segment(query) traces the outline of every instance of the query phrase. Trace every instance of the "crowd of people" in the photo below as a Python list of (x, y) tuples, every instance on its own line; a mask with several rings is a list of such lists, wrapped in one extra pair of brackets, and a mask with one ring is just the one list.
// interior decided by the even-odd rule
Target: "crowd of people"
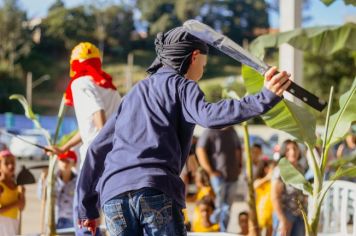
[[(226, 232), (230, 221), (232, 203), (236, 201), (237, 183), (239, 178), (245, 180), (245, 175), (242, 145), (233, 125), (266, 112), (279, 102), (284, 91), (290, 84), (287, 72), (278, 72), (274, 66), (266, 73), (264, 87), (260, 93), (248, 96), (240, 100), (223, 100), (218, 103), (207, 103), (196, 82), (202, 77), (207, 61), (208, 46), (201, 40), (185, 32), (181, 26), (164, 33), (158, 34), (155, 42), (157, 57), (148, 70), (149, 76), (140, 82), (122, 99), (117, 92), (110, 76), (102, 70), (99, 50), (92, 43), (81, 43), (73, 49), (70, 61), (70, 73), (71, 79), (65, 94), (67, 105), (74, 107), (80, 131), (62, 146), (50, 146), (50, 155), (56, 154), (58, 158), (58, 169), (55, 186), (56, 206), (56, 229), (75, 227), (76, 235), (100, 235), (98, 228), (100, 214), (104, 214), (107, 230), (111, 235), (172, 235), (185, 235), (187, 231), (200, 232)], [(303, 220), (298, 207), (306, 205), (306, 198), (300, 191), (283, 183), (275, 160), (263, 154), (262, 146), (256, 143), (251, 146), (258, 222), (260, 228), (268, 235), (305, 235)], [(15, 157), (7, 150), (2, 150), (0, 156), (0, 235), (14, 235), (18, 232), (19, 216), (25, 205), (25, 188), (15, 185)], [(285, 158), (302, 173), (306, 172), (301, 145), (292, 140), (286, 140), (281, 147), (280, 156)], [(249, 235), (249, 212), (241, 211), (237, 217), (241, 235)], [(340, 145), (337, 153), (338, 157), (355, 152), (355, 135)], [(192, 139), (195, 124), (208, 127), (198, 139)], [(38, 182), (38, 197), (43, 196), (43, 190), (46, 184), (46, 173), (44, 172)], [(189, 218), (185, 208), (185, 201), (194, 201), (195, 205), (193, 216)], [(186, 190), (193, 180), (196, 190), (193, 197), (188, 195)], [(82, 143), (79, 156), (72, 149)]]

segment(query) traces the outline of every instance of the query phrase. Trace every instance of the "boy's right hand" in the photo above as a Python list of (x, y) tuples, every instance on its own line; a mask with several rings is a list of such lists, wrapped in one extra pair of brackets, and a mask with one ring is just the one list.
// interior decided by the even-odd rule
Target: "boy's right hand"
[(289, 80), (290, 76), (286, 71), (278, 72), (277, 74), (277, 69), (276, 67), (272, 67), (264, 74), (265, 79), (264, 86), (269, 90), (276, 94), (278, 96), (282, 96), (284, 91), (290, 86), (291, 82), (291, 80)]

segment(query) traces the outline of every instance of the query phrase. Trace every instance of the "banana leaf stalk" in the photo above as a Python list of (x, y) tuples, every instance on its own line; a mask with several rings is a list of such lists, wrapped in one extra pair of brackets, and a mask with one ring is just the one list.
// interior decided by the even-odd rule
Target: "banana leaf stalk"
[(249, 138), (249, 134), (247, 122), (243, 122), (242, 124), (244, 132), (244, 147), (246, 158), (246, 168), (247, 176), (248, 194), (249, 218), (250, 224), (249, 231), (249, 235), (254, 236), (260, 236), (260, 230), (258, 225), (258, 221), (256, 208), (255, 193), (253, 182), (253, 177), (252, 160), (250, 148)]
[[(55, 168), (57, 161), (57, 156), (53, 154), (53, 155), (50, 156), (49, 161), (49, 166), (47, 180), (47, 185), (46, 200), (47, 198), (46, 208), (47, 224), (46, 235), (54, 235), (56, 234), (55, 213), (55, 178)], [(64, 103), (65, 100), (63, 96), (60, 106), (57, 117), (57, 122), (55, 131), (55, 135), (51, 143), (52, 145), (56, 145), (59, 133), (60, 128), (63, 121), (64, 116), (66, 108), (65, 104)]]

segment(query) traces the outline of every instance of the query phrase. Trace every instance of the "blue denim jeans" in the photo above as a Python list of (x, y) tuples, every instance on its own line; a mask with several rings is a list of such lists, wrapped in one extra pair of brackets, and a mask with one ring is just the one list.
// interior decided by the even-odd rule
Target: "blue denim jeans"
[(111, 236), (154, 235), (164, 236), (165, 235), (170, 236), (174, 235), (176, 236), (187, 235), (184, 223), (184, 219), (181, 208), (174, 200), (158, 190), (151, 188), (143, 188), (141, 189), (121, 194), (106, 202), (103, 207), (103, 211), (105, 216), (106, 226), (108, 231)]
[(217, 223), (219, 223), (221, 233), (222, 232), (226, 232), (227, 230), (228, 225), (230, 217), (230, 208), (234, 200), (234, 197), (236, 193), (237, 186), (237, 182), (226, 182), (223, 177), (219, 176), (215, 176), (210, 179), (210, 181), (213, 189), (216, 196), (215, 205), (216, 208), (211, 217), (212, 222)]
[(56, 229), (60, 229), (71, 228), (74, 226), (73, 221), (73, 219), (64, 218), (60, 218), (57, 220)]
[[(302, 216), (296, 216), (288, 212), (283, 213), (285, 214), (289, 222), (291, 222), (292, 226), (291, 231), (289, 235), (292, 236), (304, 236), (305, 234), (305, 229), (304, 222)], [(279, 222), (278, 218), (276, 214), (273, 214), (273, 236), (279, 236), (280, 234), (278, 229), (279, 227)]]

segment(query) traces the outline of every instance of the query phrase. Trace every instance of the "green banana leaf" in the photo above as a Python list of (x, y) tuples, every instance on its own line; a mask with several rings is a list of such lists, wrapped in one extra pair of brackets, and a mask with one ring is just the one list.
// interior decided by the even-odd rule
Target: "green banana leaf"
[(10, 100), (18, 100), (24, 109), (25, 113), (25, 115), (28, 119), (33, 120), (37, 120), (37, 119), (26, 99), (23, 95), (18, 94), (14, 94), (9, 97)]
[(297, 49), (319, 55), (330, 55), (342, 49), (356, 50), (356, 23), (348, 23), (341, 26), (322, 26), (307, 28), (299, 28), (294, 30), (275, 34), (263, 35), (257, 38), (251, 43), (250, 48), (251, 53), (261, 58), (264, 58), (266, 48), (275, 48), (282, 44), (287, 43)]
[(47, 130), (43, 129), (38, 119), (32, 110), (31, 106), (28, 103), (26, 99), (23, 95), (19, 94), (14, 94), (9, 97), (10, 100), (18, 100), (22, 106), (25, 112), (25, 116), (33, 122), (36, 128), (40, 129), (43, 134), (45, 137), (48, 144), (50, 144), (50, 142), (51, 138), (49, 133)]
[(283, 158), (279, 161), (278, 166), (280, 170), (280, 174), (282, 178), (284, 183), (291, 185), (295, 188), (296, 188), (302, 191), (306, 194), (312, 195), (313, 187), (296, 168), (285, 158)]
[(57, 117), (57, 121), (56, 125), (55, 134), (53, 140), (53, 145), (56, 145), (57, 141), (57, 139), (59, 135), (60, 128), (63, 121), (66, 109), (65, 102), (65, 96), (63, 96), (61, 102), (58, 112)]
[(238, 100), (241, 99), (241, 95), (240, 97), (236, 92), (236, 91), (231, 90), (223, 89), (222, 94), (222, 98), (230, 99), (234, 99)]
[[(350, 5), (350, 4), (354, 6), (356, 6), (356, 0), (344, 0), (344, 2), (346, 5)], [(328, 6), (335, 2), (337, 0), (321, 0), (321, 2), (322, 2), (326, 5)]]
[(62, 146), (69, 141), (72, 137), (78, 133), (78, 130), (75, 130), (71, 132), (62, 136), (60, 140), (58, 141), (56, 145), (60, 147)]
[[(316, 137), (315, 133), (316, 125), (316, 120), (314, 116), (309, 112), (305, 109), (291, 102), (284, 99), (261, 117), (269, 127), (284, 131), (295, 137), (298, 140), (302, 142), (306, 142), (312, 147), (314, 147), (316, 142)], [(262, 88), (264, 81), (264, 77), (259, 74), (258, 72), (247, 66), (243, 65), (242, 68), (242, 76), (248, 93), (253, 94), (259, 92)]]
[(356, 78), (355, 78), (352, 85), (350, 89), (341, 96), (339, 100), (340, 107), (339, 111), (334, 114), (330, 117), (330, 120), (328, 128), (329, 131), (326, 144), (330, 145), (337, 142), (343, 138), (350, 129), (352, 122), (356, 121), (356, 111), (355, 107), (356, 101)]
[(356, 167), (356, 156), (341, 156), (343, 157), (336, 159), (338, 160), (331, 161), (329, 165), (333, 168), (338, 169), (336, 168), (342, 167), (348, 164), (355, 165)]
[(334, 175), (329, 178), (332, 180), (336, 180), (342, 177), (344, 177), (355, 178), (356, 176), (356, 166), (350, 166), (352, 167), (340, 168), (338, 169)]

